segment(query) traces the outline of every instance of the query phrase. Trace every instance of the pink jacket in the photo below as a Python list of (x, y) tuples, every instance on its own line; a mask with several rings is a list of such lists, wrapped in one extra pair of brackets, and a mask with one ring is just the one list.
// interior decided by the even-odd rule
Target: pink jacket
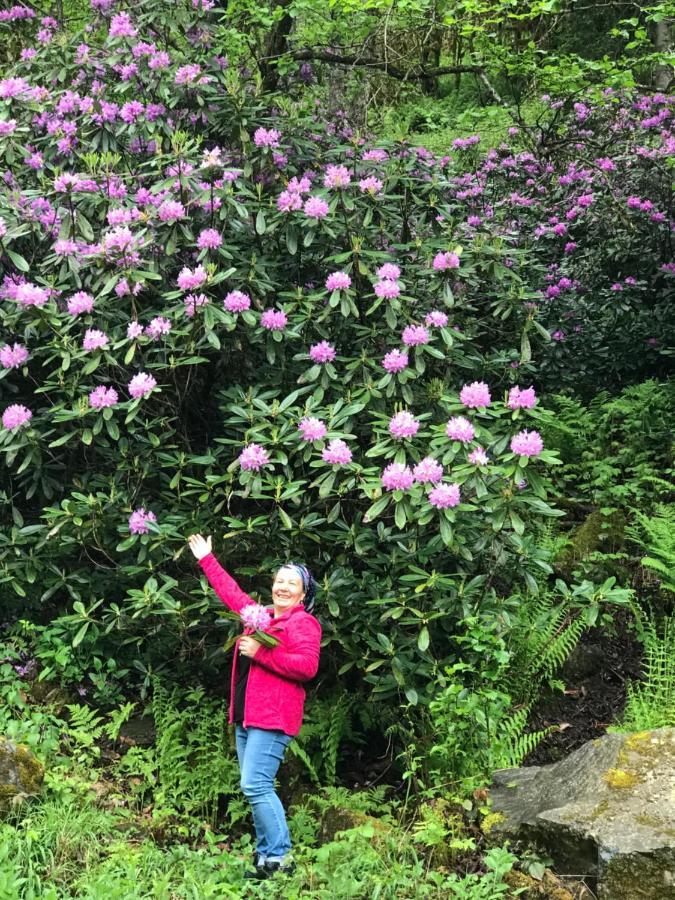
[[(298, 604), (274, 620), (268, 631), (280, 639), (280, 644), (272, 648), (260, 647), (252, 660), (246, 689), (243, 725), (270, 730), (280, 730), (291, 736), (297, 735), (301, 728), (305, 694), (302, 682), (310, 679), (317, 673), (320, 649), (321, 627), (316, 618), (304, 610), (303, 604)], [(246, 605), (255, 602), (220, 565), (212, 553), (198, 562), (222, 602), (237, 613)], [(238, 645), (236, 641), (231, 679), (231, 692), (229, 722), (233, 722)]]

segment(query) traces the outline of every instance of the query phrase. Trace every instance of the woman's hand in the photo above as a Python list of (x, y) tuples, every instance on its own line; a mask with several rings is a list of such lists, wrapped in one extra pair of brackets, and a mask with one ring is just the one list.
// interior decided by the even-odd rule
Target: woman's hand
[(249, 635), (246, 635), (239, 639), (239, 653), (250, 658), (254, 658), (258, 650), (262, 645), (253, 637)]
[(188, 537), (188, 544), (192, 553), (198, 561), (208, 555), (212, 552), (212, 540), (210, 535), (206, 539), (200, 534), (195, 534)]

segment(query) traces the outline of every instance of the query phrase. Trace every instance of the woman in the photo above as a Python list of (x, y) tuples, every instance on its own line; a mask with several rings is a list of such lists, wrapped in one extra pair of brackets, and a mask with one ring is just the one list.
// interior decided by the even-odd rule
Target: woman
[[(229, 722), (235, 724), (236, 745), (241, 775), (241, 789), (250, 802), (257, 836), (257, 863), (255, 873), (245, 877), (263, 879), (277, 871), (291, 872), (294, 867), (289, 858), (291, 846), (284, 810), (274, 788), (274, 781), (286, 748), (301, 727), (305, 693), (302, 683), (316, 675), (320, 650), (321, 626), (312, 614), (317, 583), (304, 565), (290, 563), (277, 571), (272, 588), (274, 619), (268, 631), (281, 641), (273, 648), (264, 647), (248, 632), (236, 641), (232, 672)], [(189, 536), (188, 544), (220, 600), (236, 612), (254, 602), (222, 567), (213, 555), (211, 539), (198, 534)]]

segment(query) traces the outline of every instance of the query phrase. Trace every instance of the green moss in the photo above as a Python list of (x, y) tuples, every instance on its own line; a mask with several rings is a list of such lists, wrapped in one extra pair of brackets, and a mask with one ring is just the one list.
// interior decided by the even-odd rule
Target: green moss
[(494, 812), (486, 815), (481, 822), (481, 829), (483, 833), (487, 835), (497, 825), (506, 820), (505, 815), (499, 812)]
[(619, 789), (632, 788), (642, 780), (636, 773), (627, 771), (623, 769), (617, 769), (613, 768), (608, 770), (603, 777), (606, 783), (612, 788)]
[(616, 552), (623, 546), (624, 531), (626, 523), (624, 514), (618, 510), (608, 515), (599, 510), (595, 510), (587, 516), (584, 522), (571, 532), (568, 543), (558, 556), (555, 562), (556, 569), (569, 576), (580, 561), (595, 551)]
[(20, 794), (32, 795), (38, 793), (41, 787), (44, 776), (44, 768), (27, 746), (19, 745), (0, 737), (0, 813), (6, 813), (12, 805), (12, 798)]

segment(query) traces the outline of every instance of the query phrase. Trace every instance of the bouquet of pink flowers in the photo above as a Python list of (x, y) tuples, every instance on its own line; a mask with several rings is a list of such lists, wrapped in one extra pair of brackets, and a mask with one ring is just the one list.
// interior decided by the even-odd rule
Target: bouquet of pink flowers
[[(272, 648), (280, 644), (279, 639), (268, 633), (268, 629), (272, 623), (273, 617), (269, 610), (257, 603), (251, 603), (244, 606), (239, 613), (228, 610), (219, 610), (221, 615), (239, 622), (246, 628), (254, 632), (252, 636), (265, 647)], [(234, 636), (227, 641), (224, 647), (225, 651), (229, 650), (238, 637)]]

